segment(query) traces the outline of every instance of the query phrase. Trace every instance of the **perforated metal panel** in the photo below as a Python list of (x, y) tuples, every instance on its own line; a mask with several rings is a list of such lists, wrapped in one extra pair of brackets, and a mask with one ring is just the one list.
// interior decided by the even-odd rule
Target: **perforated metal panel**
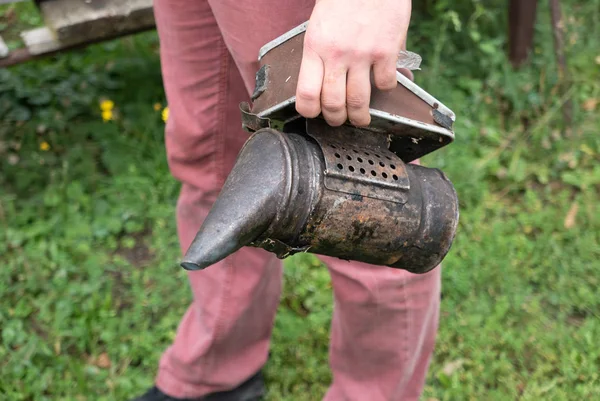
[(354, 144), (350, 145), (339, 141), (334, 141), (319, 135), (313, 135), (314, 139), (321, 145), (325, 161), (325, 188), (346, 193), (401, 203), (406, 203), (406, 192), (410, 187), (405, 165), (400, 158), (390, 151), (381, 147), (369, 146)]
[(325, 142), (324, 144), (328, 149), (328, 160), (336, 165), (328, 172), (334, 175), (338, 175), (353, 178), (357, 178), (374, 184), (392, 188), (401, 188), (408, 189), (408, 183), (404, 176), (404, 165), (394, 154), (386, 150), (381, 149), (377, 150), (366, 148), (358, 148), (338, 143), (329, 143)]

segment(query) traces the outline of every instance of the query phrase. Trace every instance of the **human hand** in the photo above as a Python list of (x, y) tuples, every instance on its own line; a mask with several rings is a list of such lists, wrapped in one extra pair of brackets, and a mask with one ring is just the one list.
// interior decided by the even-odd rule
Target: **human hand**
[(326, 121), (333, 126), (340, 126), (348, 120), (355, 126), (367, 126), (370, 122), (369, 106), (371, 91), (371, 70), (375, 86), (381, 90), (390, 90), (396, 87), (396, 63), (400, 49), (404, 49), (411, 12), (411, 0), (317, 0), (305, 34), (303, 55), (296, 94), (296, 109), (304, 117), (313, 118), (322, 113)]

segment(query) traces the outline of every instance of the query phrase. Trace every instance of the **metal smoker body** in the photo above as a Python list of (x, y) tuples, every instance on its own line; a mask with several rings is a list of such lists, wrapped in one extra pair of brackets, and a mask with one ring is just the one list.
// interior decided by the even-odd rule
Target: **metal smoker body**
[(458, 221), (458, 201), (453, 186), (441, 171), (407, 163), (450, 143), (455, 138), (451, 130), (455, 115), (450, 110), (402, 75), (398, 74), (399, 85), (394, 91), (384, 92), (373, 89), (370, 107), (372, 122), (368, 129), (349, 126), (330, 127), (321, 119), (302, 119), (295, 110), (295, 91), (300, 66), (305, 23), (263, 47), (260, 54), (261, 68), (258, 72), (252, 108), (247, 104), (241, 104), (243, 126), (254, 133), (245, 144), (219, 196), (184, 258), (181, 266), (190, 270), (204, 269), (244, 246), (257, 246), (275, 253), (282, 258), (298, 252), (309, 252), (424, 273), (438, 265), (450, 249)]

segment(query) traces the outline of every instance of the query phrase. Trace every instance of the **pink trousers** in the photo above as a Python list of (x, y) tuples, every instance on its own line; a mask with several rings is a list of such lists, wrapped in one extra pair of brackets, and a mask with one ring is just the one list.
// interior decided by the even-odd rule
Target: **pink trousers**
[[(239, 101), (247, 100), (253, 88), (259, 47), (309, 18), (315, 0), (155, 0), (155, 13), (160, 40), (163, 77), (170, 113), (166, 128), (166, 142), (169, 165), (173, 175), (183, 183), (177, 209), (178, 232), (182, 250), (186, 250), (211, 206), (248, 135), (242, 131), (238, 108)], [(419, 276), (404, 271), (323, 257), (331, 275), (334, 293), (334, 311), (331, 329), (330, 359), (333, 381), (325, 397), (326, 401), (384, 401), (417, 400), (422, 390), (437, 331), (440, 291), (440, 268)], [(162, 391), (174, 397), (189, 398), (236, 387), (260, 369), (267, 360), (272, 325), (279, 301), (282, 282), (282, 264), (271, 254), (256, 248), (245, 248), (204, 271), (188, 273), (194, 299), (181, 322), (174, 342), (162, 356), (156, 383)]]

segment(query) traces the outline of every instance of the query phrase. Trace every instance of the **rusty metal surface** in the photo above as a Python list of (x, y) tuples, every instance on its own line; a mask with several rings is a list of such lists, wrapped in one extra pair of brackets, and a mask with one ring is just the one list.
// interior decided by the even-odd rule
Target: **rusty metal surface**
[(454, 187), (442, 171), (415, 165), (410, 165), (411, 181), (414, 185), (413, 191), (420, 194), (421, 199), (420, 212), (420, 227), (417, 235), (403, 245), (402, 251), (395, 254), (399, 257), (391, 267), (402, 268), (412, 271), (420, 266), (431, 266), (439, 264), (446, 255), (452, 244), (456, 232), (459, 219), (458, 199)]
[[(353, 176), (329, 175), (326, 158), (335, 163), (335, 147), (331, 152), (309, 136), (314, 131), (328, 129), (324, 122), (307, 125), (305, 131), (283, 133), (272, 129), (261, 129), (252, 136), (244, 147), (216, 202), (187, 253), (182, 264), (186, 269), (201, 269), (209, 266), (243, 246), (249, 245), (260, 247), (283, 257), (299, 252), (308, 252), (409, 270), (419, 274), (429, 271), (439, 264), (448, 251), (455, 234), (458, 217), (458, 202), (452, 185), (439, 170), (404, 164), (398, 159), (394, 161), (399, 172), (399, 182), (393, 185), (382, 185), (383, 180), (366, 180)], [(361, 141), (354, 140), (359, 133), (351, 127), (343, 127), (332, 134), (338, 144), (353, 143), (349, 155), (379, 152), (379, 161), (391, 154), (376, 146), (385, 143), (371, 133)], [(339, 180), (338, 185), (326, 185), (326, 180), (333, 177)], [(378, 191), (385, 188), (385, 195)]]
[[(337, 257), (346, 260), (356, 260), (377, 265), (392, 265), (398, 261), (406, 243), (416, 237), (420, 223), (420, 213), (412, 201), (405, 205), (364, 197), (359, 197), (332, 191), (325, 191), (302, 236), (302, 243), (309, 243), (313, 253)], [(410, 269), (419, 272), (425, 272), (435, 267), (435, 265), (419, 266), (411, 263)]]
[(427, 272), (439, 264), (448, 252), (455, 234), (458, 221), (458, 200), (452, 185), (441, 171), (413, 165), (405, 165), (409, 187), (396, 190), (398, 197), (404, 197), (404, 202), (395, 202), (370, 196), (357, 196), (325, 188), (319, 202), (314, 210), (298, 243), (310, 247), (310, 252), (351, 260), (356, 260), (377, 265), (385, 265), (418, 273)]

